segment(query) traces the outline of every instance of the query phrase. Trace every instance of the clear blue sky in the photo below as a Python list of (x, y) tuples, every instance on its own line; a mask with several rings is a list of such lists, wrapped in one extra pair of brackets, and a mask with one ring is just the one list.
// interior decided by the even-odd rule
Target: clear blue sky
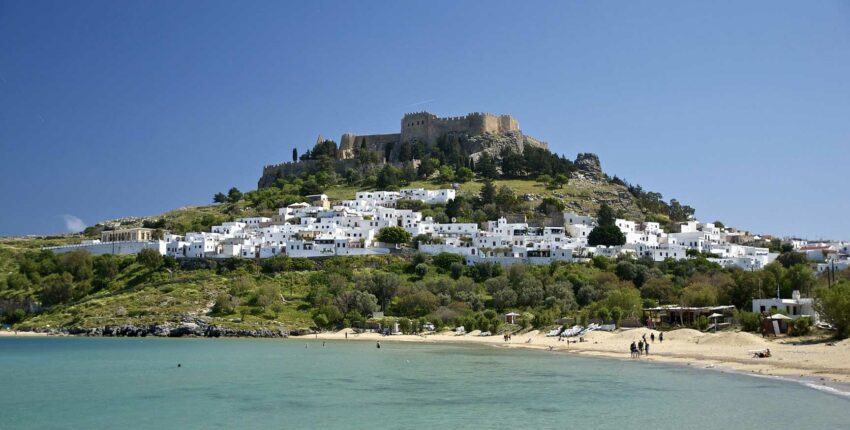
[(306, 151), (319, 133), (337, 140), (343, 132), (396, 132), (403, 112), (428, 110), (442, 116), (478, 111), (514, 114), (526, 133), (549, 142), (552, 149), (572, 157), (579, 152), (598, 152), (605, 171), (696, 207), (698, 217), (759, 232), (850, 240), (850, 3), (837, 1), (503, 2), (387, 2), (0, 1), (0, 235), (66, 232), (67, 214), (82, 219), (87, 226), (112, 217), (156, 214), (183, 205), (208, 203), (214, 193), (231, 187), (254, 189), (263, 165), (290, 159), (292, 146)]

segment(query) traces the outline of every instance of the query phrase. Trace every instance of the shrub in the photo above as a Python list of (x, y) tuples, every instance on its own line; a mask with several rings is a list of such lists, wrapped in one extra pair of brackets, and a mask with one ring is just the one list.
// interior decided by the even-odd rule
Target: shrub
[(738, 322), (740, 323), (742, 330), (749, 332), (759, 332), (761, 328), (761, 323), (759, 314), (752, 312), (743, 311), (739, 311), (737, 315)]
[(819, 289), (816, 294), (818, 299), (816, 303), (819, 312), (822, 316), (824, 320), (834, 325), (837, 330), (836, 336), (840, 338), (845, 338), (850, 336), (850, 281), (845, 280), (831, 287)]
[(218, 294), (218, 296), (211, 310), (213, 314), (218, 315), (226, 315), (234, 313), (236, 304), (236, 300), (230, 294), (224, 293)]
[(611, 317), (613, 320), (617, 328), (620, 328), (620, 323), (623, 316), (623, 310), (619, 306), (615, 306), (611, 308)]
[(450, 275), (453, 279), (457, 280), (458, 279), (462, 276), (464, 269), (464, 268), (463, 264), (459, 263), (452, 263), (450, 266)]
[(142, 250), (137, 254), (136, 261), (140, 264), (152, 270), (156, 269), (161, 265), (162, 261), (162, 257), (160, 253), (152, 249), (147, 248)]
[(429, 266), (425, 263), (420, 263), (415, 266), (414, 271), (419, 278), (423, 278), (427, 275)]
[(811, 320), (807, 317), (798, 317), (793, 323), (793, 328), (792, 335), (797, 336), (801, 336), (805, 335), (809, 333), (811, 328)]
[(377, 240), (381, 242), (388, 243), (398, 244), (410, 242), (412, 235), (401, 227), (391, 226), (389, 227), (385, 227), (380, 230), (377, 235)]
[(701, 331), (705, 331), (708, 327), (709, 326), (709, 322), (708, 318), (703, 315), (701, 315), (698, 319), (697, 317), (696, 324), (697, 328)]
[(457, 254), (443, 252), (445, 253), (440, 253), (434, 256), (432, 260), (433, 264), (444, 271), (449, 271), (453, 263), (463, 264), (464, 260), (462, 255)]

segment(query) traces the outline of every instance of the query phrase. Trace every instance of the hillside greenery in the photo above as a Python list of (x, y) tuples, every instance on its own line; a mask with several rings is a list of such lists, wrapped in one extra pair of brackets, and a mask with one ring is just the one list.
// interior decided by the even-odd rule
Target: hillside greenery
[[(350, 199), (360, 190), (458, 186), (458, 197), (445, 205), (429, 206), (417, 201), (400, 201), (397, 207), (417, 210), (439, 222), (483, 222), (503, 216), (520, 216), (541, 225), (564, 210), (598, 214), (599, 223), (592, 240), (599, 244), (620, 244), (624, 239), (612, 222), (615, 217), (673, 223), (692, 217), (693, 209), (615, 177), (585, 180), (570, 161), (542, 149), (483, 157), (473, 164), (451, 139), (431, 148), (414, 145), (401, 150), (402, 167), (378, 164), (365, 152), (357, 154), (360, 166), (340, 174), (331, 168), (335, 147), (323, 141), (300, 158), (319, 161), (315, 168), (297, 177), (279, 178), (272, 187), (245, 192), (234, 188), (213, 195), (214, 205), (177, 209), (158, 216), (117, 220), (92, 226), (78, 236), (0, 239), (0, 313), (4, 322), (22, 329), (147, 325), (201, 319), (215, 325), (236, 328), (286, 327), (293, 331), (365, 326), (375, 310), (396, 318), (407, 332), (428, 321), (439, 327), (465, 326), (468, 330), (503, 331), (498, 314), (518, 310), (522, 327), (544, 327), (565, 316), (577, 322), (640, 320), (642, 308), (664, 303), (698, 306), (733, 303), (740, 311), (736, 315), (744, 328), (756, 326), (749, 311), (752, 298), (774, 296), (777, 289), (786, 298), (795, 289), (820, 294), (831, 307), (823, 312), (834, 322), (848, 321), (842, 287), (825, 288), (801, 255), (785, 248), (777, 262), (758, 272), (723, 269), (697, 254), (686, 260), (657, 262), (641, 259), (596, 257), (583, 263), (504, 267), (492, 264), (465, 265), (461, 256), (452, 254), (426, 255), (414, 251), (418, 241), (439, 239), (415, 237), (398, 230), (381, 231), (382, 241), (398, 244), (400, 252), (386, 256), (336, 257), (310, 260), (282, 256), (264, 260), (178, 260), (145, 252), (135, 256), (91, 256), (82, 251), (59, 255), (39, 249), (98, 236), (103, 229), (142, 226), (180, 234), (191, 231), (209, 231), (210, 227), (242, 216), (274, 216), (279, 208), (322, 192), (333, 200)], [(850, 273), (841, 273), (839, 286), (850, 282)], [(847, 334), (847, 324), (841, 323), (841, 333)], [(413, 158), (423, 161), (414, 169)]]
[(832, 295), (830, 318), (837, 322), (847, 321), (845, 291), (850, 280), (850, 272), (841, 273), (839, 287), (826, 288), (805, 263), (786, 267), (778, 262), (759, 272), (723, 269), (700, 256), (680, 261), (653, 262), (649, 260), (594, 258), (585, 263), (555, 263), (540, 266), (479, 264), (469, 267), (458, 254), (427, 255), (411, 251), (386, 256), (338, 257), (312, 260), (282, 256), (264, 260), (178, 260), (141, 254), (136, 256), (91, 256), (82, 251), (58, 255), (4, 239), (0, 249), (4, 271), (0, 281), (0, 298), (4, 322), (20, 329), (146, 325), (202, 319), (210, 324), (234, 328), (260, 328), (284, 326), (292, 330), (336, 329), (342, 327), (365, 327), (373, 312), (381, 310), (388, 317), (397, 318), (411, 331), (428, 321), (439, 327), (465, 326), (469, 330), (499, 331), (518, 327), (503, 327), (499, 315), (510, 310), (522, 314), (521, 326), (541, 328), (552, 325), (557, 318), (568, 317), (577, 322), (640, 320), (644, 307), (666, 304), (697, 306), (732, 304), (742, 311), (736, 314), (744, 324), (753, 297), (773, 297), (778, 284), (782, 296), (789, 296), (793, 289)]

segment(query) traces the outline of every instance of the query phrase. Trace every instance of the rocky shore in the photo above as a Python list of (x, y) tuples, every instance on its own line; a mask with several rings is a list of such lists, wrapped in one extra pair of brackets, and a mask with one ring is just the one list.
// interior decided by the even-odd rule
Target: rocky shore
[(183, 322), (178, 324), (171, 323), (147, 325), (132, 325), (85, 327), (71, 327), (38, 329), (34, 332), (52, 335), (93, 336), (112, 337), (202, 337), (214, 338), (219, 337), (283, 338), (287, 338), (292, 334), (298, 335), (302, 333), (291, 333), (286, 327), (249, 329), (245, 328), (232, 328), (213, 325)]

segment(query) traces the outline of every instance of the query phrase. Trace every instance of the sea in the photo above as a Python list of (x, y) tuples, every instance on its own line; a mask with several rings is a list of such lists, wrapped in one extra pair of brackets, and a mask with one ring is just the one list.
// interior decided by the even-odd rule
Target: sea
[(583, 357), (544, 351), (512, 349), (478, 345), (450, 345), (391, 342), (342, 341), (298, 340), (26, 337), (0, 339), (0, 429), (522, 429), (850, 429), (850, 398), (792, 382), (678, 365), (663, 365), (636, 360)]

